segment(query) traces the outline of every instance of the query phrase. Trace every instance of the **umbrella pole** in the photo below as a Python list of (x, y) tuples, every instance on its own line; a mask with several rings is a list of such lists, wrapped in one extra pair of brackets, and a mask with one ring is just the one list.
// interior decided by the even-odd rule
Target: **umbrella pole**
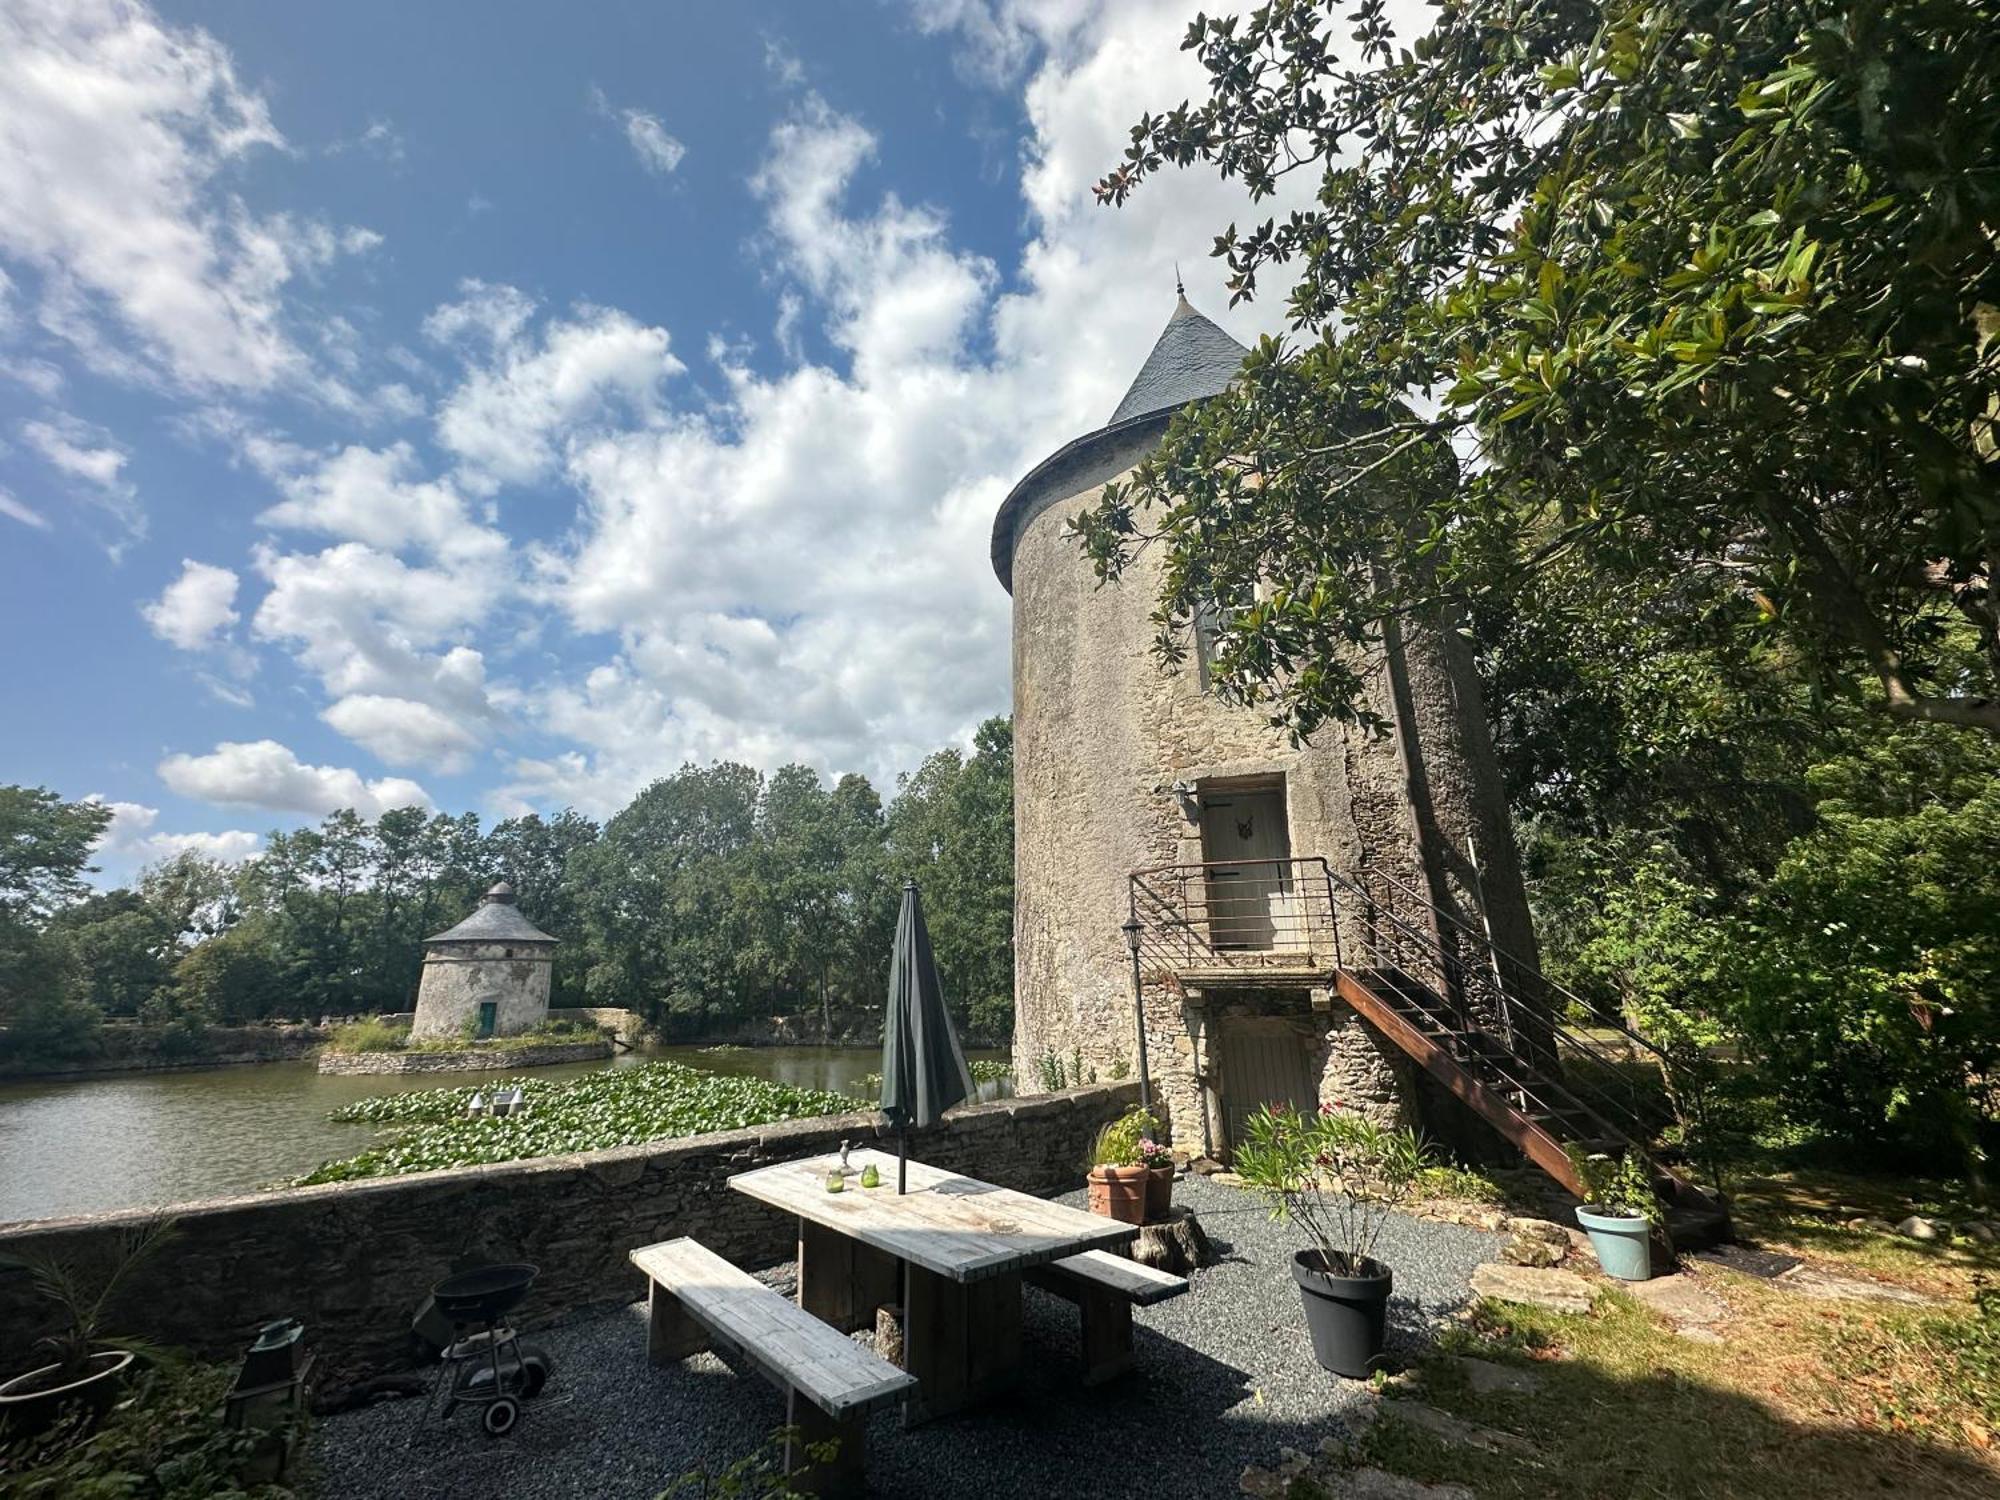
[(907, 1129), (898, 1129), (898, 1195), (906, 1194), (907, 1189)]

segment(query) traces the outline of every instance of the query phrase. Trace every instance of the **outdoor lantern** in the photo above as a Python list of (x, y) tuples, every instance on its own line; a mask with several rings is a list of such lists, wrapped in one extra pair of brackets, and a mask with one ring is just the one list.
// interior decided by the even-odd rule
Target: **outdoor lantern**
[(1131, 957), (1136, 1030), (1137, 1056), (1141, 1108), (1151, 1110), (1150, 1086), (1140, 958), (1141, 942), (1144, 929), (1133, 907), (1121, 927)]
[(261, 1435), (251, 1463), (252, 1473), (263, 1482), (277, 1482), (287, 1468), (307, 1410), (309, 1381), (315, 1357), (303, 1347), (303, 1327), (296, 1319), (281, 1319), (265, 1325), (247, 1352), (237, 1380), (224, 1402), (224, 1426)]

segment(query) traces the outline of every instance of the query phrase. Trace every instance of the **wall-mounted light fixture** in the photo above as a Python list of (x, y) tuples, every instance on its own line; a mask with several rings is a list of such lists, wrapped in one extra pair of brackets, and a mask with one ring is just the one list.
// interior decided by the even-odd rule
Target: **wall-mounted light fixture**
[(1177, 779), (1172, 783), (1171, 791), (1185, 817), (1193, 821), (1198, 815), (1200, 803), (1198, 793), (1194, 784), (1184, 779)]

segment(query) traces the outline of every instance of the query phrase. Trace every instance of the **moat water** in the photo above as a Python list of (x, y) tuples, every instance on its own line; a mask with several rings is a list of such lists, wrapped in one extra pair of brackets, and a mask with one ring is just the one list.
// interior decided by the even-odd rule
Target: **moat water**
[[(364, 1148), (373, 1136), (372, 1127), (330, 1122), (329, 1112), (359, 1099), (418, 1088), (475, 1083), (484, 1075), (348, 1077), (320, 1076), (310, 1060), (157, 1073), (114, 1074), (74, 1079), (0, 1083), (0, 1222), (181, 1202), (254, 1190)], [(713, 1050), (672, 1046), (598, 1062), (536, 1069), (536, 1077), (570, 1076), (662, 1058), (713, 1071), (841, 1092), (880, 1067), (880, 1048), (791, 1046)], [(972, 1057), (1005, 1057), (999, 1053), (972, 1052)]]

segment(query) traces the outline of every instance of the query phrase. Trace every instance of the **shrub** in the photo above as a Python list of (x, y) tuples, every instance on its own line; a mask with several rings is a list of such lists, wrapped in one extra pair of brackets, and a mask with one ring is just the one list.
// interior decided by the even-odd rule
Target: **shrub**
[(227, 1500), (284, 1500), (293, 1490), (253, 1479), (264, 1435), (225, 1429), (221, 1419), (223, 1401), (236, 1373), (227, 1367), (173, 1364), (152, 1369), (139, 1376), (128, 1399), (93, 1430), (69, 1418), (35, 1437), (0, 1443), (0, 1500)]
[(1233, 1162), (1239, 1176), (1270, 1199), (1273, 1220), (1293, 1219), (1307, 1234), (1327, 1270), (1343, 1275), (1356, 1274), (1371, 1257), (1390, 1212), (1411, 1195), (1430, 1160), (1429, 1146), (1411, 1130), (1385, 1128), (1361, 1116), (1324, 1106), (1315, 1114), (1265, 1106), (1251, 1116)]
[(336, 1052), (353, 1053), (403, 1050), (411, 1044), (408, 1028), (378, 1017), (372, 1019), (349, 1023), (336, 1028), (326, 1045)]

